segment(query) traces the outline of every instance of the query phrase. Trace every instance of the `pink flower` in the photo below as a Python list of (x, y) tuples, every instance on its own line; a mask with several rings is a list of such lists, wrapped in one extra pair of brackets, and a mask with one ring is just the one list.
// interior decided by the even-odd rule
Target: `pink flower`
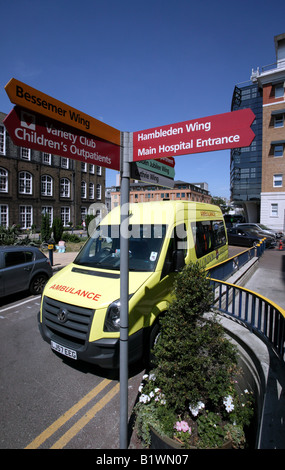
[(174, 426), (175, 429), (179, 432), (184, 432), (184, 433), (188, 431), (190, 435), (191, 433), (191, 429), (186, 421), (177, 421)]

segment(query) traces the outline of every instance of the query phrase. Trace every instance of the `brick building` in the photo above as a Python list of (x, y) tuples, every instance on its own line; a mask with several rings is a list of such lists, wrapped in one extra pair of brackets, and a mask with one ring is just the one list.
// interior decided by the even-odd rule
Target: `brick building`
[(50, 216), (51, 223), (56, 216), (61, 218), (65, 226), (81, 224), (87, 214), (89, 208), (94, 202), (105, 202), (105, 168), (25, 148), (14, 145), (2, 122), (6, 115), (0, 112), (0, 225), (7, 227), (14, 224), (18, 225), (23, 229), (29, 229), (33, 226), (38, 230), (41, 225), (42, 212), (47, 212)]
[(252, 127), (256, 137), (248, 148), (231, 150), (231, 200), (244, 208), (246, 219), (251, 222), (260, 222), (274, 229), (285, 231), (285, 128), (284, 123), (285, 113), (285, 34), (276, 35), (274, 39), (276, 55), (276, 63), (252, 71), (251, 82), (235, 86), (232, 102), (232, 110), (247, 108), (251, 108), (256, 117)]
[[(201, 187), (184, 181), (175, 180), (173, 188), (163, 188), (163, 187), (141, 182), (130, 182), (130, 203), (143, 202), (149, 202), (167, 200), (175, 200), (190, 201), (210, 203), (212, 198), (208, 191), (203, 187), (207, 187), (206, 183), (200, 184)], [(120, 204), (120, 186), (116, 186), (112, 188), (111, 187), (109, 192), (111, 200), (110, 207), (112, 209)]]

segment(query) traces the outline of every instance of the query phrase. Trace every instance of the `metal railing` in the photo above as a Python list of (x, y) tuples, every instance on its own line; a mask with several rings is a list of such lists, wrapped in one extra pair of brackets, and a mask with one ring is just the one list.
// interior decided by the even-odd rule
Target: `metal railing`
[(259, 294), (240, 286), (223, 281), (211, 278), (211, 283), (213, 287), (214, 297), (213, 307), (217, 308), (218, 311), (231, 317), (245, 325), (254, 333), (260, 336), (263, 340), (268, 341), (278, 354), (283, 361), (285, 361), (285, 310), (273, 302)]
[(261, 243), (242, 252), (217, 265), (207, 269), (213, 289), (214, 295), (213, 307), (217, 309), (220, 313), (227, 315), (249, 328), (252, 332), (258, 335), (264, 340), (269, 342), (279, 355), (281, 359), (285, 362), (285, 310), (275, 303), (259, 294), (249, 290), (239, 285), (226, 282), (226, 280), (252, 259), (261, 256), (265, 249), (265, 238)]

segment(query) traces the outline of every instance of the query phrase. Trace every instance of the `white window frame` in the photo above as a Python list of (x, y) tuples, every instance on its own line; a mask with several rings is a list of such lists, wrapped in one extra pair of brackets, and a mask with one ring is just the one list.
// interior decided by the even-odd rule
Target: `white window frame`
[(95, 198), (94, 187), (94, 183), (89, 183), (89, 199), (93, 199)]
[(5, 204), (1, 204), (0, 207), (0, 226), (2, 226), (6, 228), (8, 228), (9, 224), (9, 206)]
[(65, 198), (69, 198), (70, 196), (70, 180), (67, 178), (61, 178), (60, 181), (60, 197)]
[(271, 203), (271, 217), (278, 217), (278, 203)]
[(95, 174), (95, 165), (93, 164), (89, 164), (89, 173), (91, 174)]
[(4, 125), (0, 125), (0, 154), (2, 155), (6, 155), (6, 130)]
[(85, 162), (81, 162), (81, 172), (82, 172), (86, 173), (87, 171), (87, 163)]
[(69, 224), (70, 222), (70, 207), (66, 206), (62, 206), (61, 209), (61, 219), (63, 223), (63, 224), (66, 228)]
[(25, 148), (26, 147), (21, 147), (20, 150), (20, 157), (22, 160), (29, 161), (31, 160), (31, 149)]
[(81, 197), (82, 199), (86, 199), (87, 195), (87, 186), (85, 181), (81, 181)]
[(51, 165), (51, 155), (52, 154), (43, 152), (42, 159), (43, 164), (47, 165)]
[(4, 168), (0, 167), (0, 193), (8, 193), (8, 170)]
[(96, 172), (97, 176), (102, 176), (102, 167), (101, 166), (97, 166), (97, 168)]
[(101, 200), (102, 194), (102, 188), (101, 184), (97, 184), (96, 189), (96, 199)]
[(68, 169), (69, 169), (69, 159), (65, 157), (61, 157), (61, 168)]
[(283, 174), (274, 174), (273, 177), (273, 187), (282, 187), (283, 185)]
[(33, 179), (32, 174), (26, 171), (21, 171), (19, 174), (19, 194), (23, 194), (32, 195), (33, 185)]
[(33, 207), (29, 205), (21, 205), (19, 209), (20, 221), (20, 225), (21, 229), (30, 229), (33, 223)]
[(42, 175), (41, 178), (41, 196), (52, 196), (53, 194), (53, 178), (49, 175)]

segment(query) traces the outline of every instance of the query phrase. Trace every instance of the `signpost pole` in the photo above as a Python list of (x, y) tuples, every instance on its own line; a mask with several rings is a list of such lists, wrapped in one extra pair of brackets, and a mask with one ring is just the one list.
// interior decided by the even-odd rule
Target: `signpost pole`
[(129, 202), (130, 172), (130, 153), (132, 150), (132, 143), (131, 145), (132, 134), (124, 132), (122, 136), (121, 180), (121, 197), (120, 201), (121, 213), (120, 236), (120, 326), (120, 449), (127, 449), (128, 445), (128, 344), (129, 322), (128, 300), (129, 292), (129, 238), (128, 234)]

